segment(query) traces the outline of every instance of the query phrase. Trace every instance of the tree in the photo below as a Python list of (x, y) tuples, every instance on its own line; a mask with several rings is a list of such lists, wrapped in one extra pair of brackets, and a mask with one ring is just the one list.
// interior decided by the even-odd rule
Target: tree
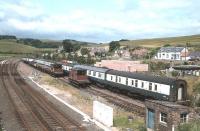
[(73, 60), (73, 57), (70, 52), (67, 57), (68, 60)]
[(89, 54), (89, 50), (86, 48), (82, 48), (81, 50), (81, 54), (84, 55), (88, 55)]
[(68, 40), (63, 40), (62, 45), (63, 43), (64, 50), (69, 53), (72, 52), (74, 52), (80, 49), (81, 45), (80, 47), (80, 44), (75, 41), (71, 40), (66, 39)]
[(63, 40), (63, 42), (62, 42), (64, 50), (69, 53), (72, 52), (73, 47), (72, 43), (68, 40)]
[(92, 55), (88, 55), (88, 57), (86, 63), (89, 64), (94, 64), (95, 62), (94, 58), (93, 60), (91, 56)]
[(120, 48), (120, 43), (117, 41), (113, 41), (109, 43), (109, 50), (110, 52), (115, 51), (115, 50)]
[(77, 62), (80, 64), (86, 64), (86, 60), (85, 57), (81, 56), (80, 55), (77, 59)]

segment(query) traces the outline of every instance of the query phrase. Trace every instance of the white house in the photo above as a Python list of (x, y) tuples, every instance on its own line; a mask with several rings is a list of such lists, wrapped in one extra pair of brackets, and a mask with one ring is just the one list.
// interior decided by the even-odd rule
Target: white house
[(189, 53), (187, 48), (183, 47), (162, 47), (157, 53), (155, 57), (155, 59), (162, 60), (187, 60), (189, 59), (188, 55)]

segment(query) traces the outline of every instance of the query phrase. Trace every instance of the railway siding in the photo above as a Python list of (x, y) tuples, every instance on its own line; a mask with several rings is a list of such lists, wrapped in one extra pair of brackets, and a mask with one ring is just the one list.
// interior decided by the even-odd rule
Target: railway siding
[(33, 88), (28, 85), (24, 81), (18, 73), (17, 70), (17, 62), (15, 61), (8, 61), (6, 64), (4, 63), (1, 64), (1, 80), (3, 84), (3, 86), (7, 91), (12, 102), (19, 117), (24, 129), (34, 131), (34, 130), (38, 131), (43, 130), (43, 131), (48, 130), (57, 130), (58, 128), (61, 130), (75, 130), (82, 131), (86, 129), (73, 120), (65, 114), (58, 110), (56, 106), (52, 104), (49, 100), (44, 97), (38, 92), (33, 90)]

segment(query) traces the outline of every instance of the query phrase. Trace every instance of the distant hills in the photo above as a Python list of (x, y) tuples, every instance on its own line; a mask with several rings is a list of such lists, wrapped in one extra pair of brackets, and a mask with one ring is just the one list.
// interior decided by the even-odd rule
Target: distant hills
[[(62, 46), (62, 41), (50, 40), (44, 40), (29, 38), (17, 38), (16, 36), (8, 35), (0, 35), (0, 40), (12, 40), (17, 42), (15, 43), (22, 44), (30, 46), (37, 48), (58, 48), (61, 44)], [(68, 41), (73, 44), (76, 44), (84, 46), (97, 44), (98, 43), (87, 42), (79, 41), (70, 39), (66, 39), (64, 40)]]
[(120, 40), (120, 44), (125, 46), (129, 45), (130, 46), (135, 46), (152, 47), (159, 47), (164, 45), (169, 44), (173, 46), (185, 46), (187, 42), (188, 44), (189, 42), (189, 44), (194, 46), (195, 45), (200, 45), (200, 35), (193, 35), (189, 36), (184, 36), (176, 37), (160, 38), (149, 39), (133, 40)]
[[(13, 52), (25, 52), (34, 51), (38, 49), (47, 49), (45, 48), (53, 49), (58, 48), (61, 44), (62, 46), (62, 41), (54, 40), (44, 40), (29, 38), (17, 38), (16, 36), (10, 35), (0, 35), (0, 53), (3, 52), (9, 52), (9, 51)], [(172, 37), (164, 38), (159, 38), (147, 39), (133, 40), (123, 39), (119, 40), (121, 46), (139, 46), (153, 48), (160, 47), (164, 45), (179, 46), (185, 46), (187, 42), (191, 46), (195, 47), (199, 47), (200, 49), (200, 35), (193, 35), (189, 36)], [(82, 46), (96, 46), (94, 47), (108, 46), (108, 43), (99, 44), (90, 42), (86, 42), (68, 39), (65, 39), (68, 41), (72, 43), (81, 45)], [(17, 50), (15, 51), (14, 50), (15, 44), (17, 44), (15, 49)], [(23, 51), (18, 51), (20, 50), (25, 50)], [(10, 47), (10, 51), (9, 49)]]

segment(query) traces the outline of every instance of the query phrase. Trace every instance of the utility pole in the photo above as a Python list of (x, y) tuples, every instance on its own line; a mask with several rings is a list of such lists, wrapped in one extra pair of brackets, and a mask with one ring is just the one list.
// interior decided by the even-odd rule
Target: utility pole
[(188, 42), (186, 42), (185, 51), (185, 62), (186, 60), (186, 51), (188, 44)]

